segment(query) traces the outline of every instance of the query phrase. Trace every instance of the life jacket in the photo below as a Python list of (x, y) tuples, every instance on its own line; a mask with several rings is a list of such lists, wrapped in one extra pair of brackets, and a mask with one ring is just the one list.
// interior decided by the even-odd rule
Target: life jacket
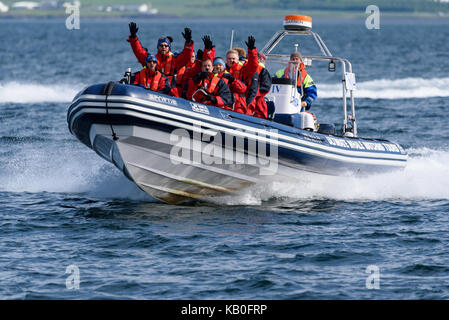
[(153, 77), (150, 86), (150, 90), (154, 91), (158, 91), (159, 83), (161, 79), (162, 75), (160, 72), (156, 71), (156, 73)]
[(159, 83), (162, 77), (162, 74), (158, 71), (154, 71), (156, 72), (152, 75), (149, 74), (149, 70), (147, 68), (143, 68), (138, 74), (137, 73), (135, 79), (134, 84), (138, 84), (144, 87), (153, 91), (158, 91), (159, 85)]
[(210, 81), (208, 85), (206, 81), (204, 84), (207, 93), (208, 92), (209, 94), (213, 94), (218, 84), (218, 83), (221, 79), (220, 77), (216, 77), (214, 76)]
[(158, 63), (157, 67), (159, 71), (165, 75), (169, 76), (173, 76), (175, 72), (175, 59), (174, 54), (170, 51), (167, 55), (163, 55), (158, 52), (156, 55), (157, 60), (158, 58)]
[(228, 84), (229, 80), (226, 78), (222, 76), (225, 74), (230, 74), (230, 71), (229, 73), (226, 69), (224, 72), (220, 73), (214, 73), (214, 77), (219, 77), (221, 79), (229, 86), (229, 82)]
[[(233, 95), (234, 99), (234, 103), (232, 108), (225, 108), (227, 109), (244, 114), (246, 114), (246, 108), (247, 110), (245, 92), (239, 93), (233, 92), (233, 90), (231, 90), (231, 93)], [(219, 74), (215, 74), (214, 77), (221, 78), (229, 87), (231, 89), (231, 86), (229, 84), (229, 80), (226, 78), (222, 76), (227, 73), (230, 74), (226, 69), (223, 73)], [(237, 79), (234, 79), (233, 85), (237, 81), (241, 81)]]
[(183, 88), (186, 83), (186, 80), (188, 80), (185, 76), (188, 69), (190, 69), (185, 66), (181, 68), (180, 68), (176, 74), (172, 77), (171, 82), (170, 81), (171, 85), (170, 95), (177, 97), (182, 97), (183, 92)]
[(187, 67), (185, 66), (181, 68), (180, 68), (176, 74), (175, 76), (176, 78), (176, 86), (182, 86), (184, 78), (184, 75), (187, 69)]
[[(214, 93), (221, 78), (217, 76), (213, 76), (212, 79), (209, 78), (201, 81), (200, 84), (198, 88), (204, 88), (206, 92), (212, 95), (214, 95)], [(195, 100), (202, 103), (206, 103), (205, 97), (203, 93), (202, 92), (198, 92), (195, 96)], [(207, 80), (211, 80), (208, 83)]]
[(224, 81), (229, 88), (230, 90), (231, 88), (229, 84), (229, 79), (222, 76), (227, 73), (227, 74), (231, 74), (232, 75), (228, 70), (226, 70), (221, 73), (216, 73), (215, 72), (214, 77), (217, 77)]
[[(305, 71), (305, 67), (304, 63), (301, 62), (299, 68), (299, 69), (301, 72), (301, 77), (298, 77), (297, 82), (297, 87), (301, 87), (303, 81), (304, 81), (308, 74), (306, 70)], [(289, 69), (287, 66), (284, 71), (284, 78), (289, 78)]]

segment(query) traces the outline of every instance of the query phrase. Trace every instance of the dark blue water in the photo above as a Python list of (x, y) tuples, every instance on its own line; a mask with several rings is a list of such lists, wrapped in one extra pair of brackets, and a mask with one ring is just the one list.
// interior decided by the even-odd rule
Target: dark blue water
[[(366, 30), (364, 20), (314, 20), (314, 26), (334, 55), (348, 58), (352, 63), (358, 79), (357, 107), (360, 136), (385, 138), (401, 143), (411, 156), (405, 171), (363, 178), (310, 178), (300, 185), (276, 184), (252, 188), (232, 198), (221, 198), (208, 205), (174, 206), (154, 202), (91, 150), (78, 142), (67, 130), (66, 111), (73, 96), (87, 84), (120, 79), (127, 67), (139, 68), (127, 42), (128, 21), (122, 20), (81, 20), (81, 30), (66, 30), (64, 20), (0, 20), (0, 298), (7, 299), (260, 299), (449, 299), (449, 93), (449, 20), (381, 20), (381, 30)], [(181, 49), (181, 32), (186, 25), (193, 29), (194, 39), (200, 46), (202, 34), (210, 33), (220, 53), (228, 49), (231, 29), (236, 29), (236, 44), (244, 46), (243, 40), (252, 33), (259, 48), (281, 27), (281, 21), (197, 21), (159, 20), (138, 22), (141, 41), (152, 51), (160, 34), (175, 37), (174, 49)], [(337, 76), (321, 70), (318, 63), (308, 70), (318, 85), (319, 99), (312, 108), (320, 121), (340, 122), (339, 88), (331, 83)], [(79, 289), (66, 289), (67, 266), (77, 266), (80, 277)], [(379, 289), (367, 289), (367, 266), (376, 266), (380, 272)], [(307, 45), (300, 43), (301, 51), (308, 53)]]

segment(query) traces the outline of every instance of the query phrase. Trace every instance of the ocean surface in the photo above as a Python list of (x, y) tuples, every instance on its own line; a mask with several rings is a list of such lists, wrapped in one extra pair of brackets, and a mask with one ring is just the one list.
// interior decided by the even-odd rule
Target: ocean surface
[[(400, 143), (409, 154), (409, 162), (404, 171), (361, 178), (340, 177), (311, 179), (301, 184), (275, 184), (251, 188), (234, 197), (218, 198), (211, 203), (176, 206), (155, 202), (125, 178), (118, 170), (75, 139), (67, 130), (66, 113), (71, 100), (86, 85), (120, 79), (128, 66), (137, 71), (139, 66), (127, 42), (129, 20), (89, 20), (81, 18), (80, 30), (67, 30), (64, 19), (44, 20), (0, 20), (0, 299), (449, 299), (449, 40), (449, 19), (381, 19), (380, 30), (368, 30), (363, 19), (341, 20), (314, 19), (314, 30), (320, 34), (333, 55), (350, 59), (358, 82), (356, 104), (360, 136), (389, 139)], [(192, 29), (197, 48), (202, 47), (201, 36), (211, 34), (218, 53), (224, 54), (229, 45), (231, 29), (235, 29), (235, 44), (245, 47), (244, 40), (252, 33), (259, 49), (282, 25), (282, 17), (278, 20), (137, 20), (141, 42), (151, 51), (155, 51), (157, 38), (162, 35), (174, 36), (173, 50), (180, 50), (183, 44), (181, 33), (186, 25)], [(327, 66), (317, 63), (308, 70), (317, 84), (319, 98), (311, 109), (322, 122), (341, 122), (339, 75), (327, 73)], [(309, 53), (307, 44), (300, 43), (300, 50)], [(289, 53), (293, 45), (282, 49)]]

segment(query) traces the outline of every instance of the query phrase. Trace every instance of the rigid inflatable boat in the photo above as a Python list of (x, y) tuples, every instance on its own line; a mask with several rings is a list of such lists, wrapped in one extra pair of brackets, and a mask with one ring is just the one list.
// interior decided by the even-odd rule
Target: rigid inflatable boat
[[(303, 56), (303, 62), (308, 66), (315, 60), (328, 62), (329, 71), (335, 71), (335, 63), (341, 64), (342, 76), (342, 107), (343, 119), (340, 130), (336, 130), (335, 125), (319, 123), (313, 115), (302, 110), (300, 106), (303, 91), (297, 89), (297, 79), (273, 78), (271, 90), (265, 97), (269, 108), (269, 119), (262, 119), (208, 105), (169, 96), (124, 83), (114, 82), (91, 85), (77, 94), (68, 110), (67, 119), (70, 132), (80, 141), (108, 161), (112, 163), (144, 191), (154, 197), (169, 203), (179, 203), (195, 199), (207, 201), (211, 197), (230, 195), (250, 186), (271, 181), (287, 181), (300, 182), (303, 175), (362, 175), (379, 173), (402, 168), (406, 165), (407, 156), (400, 144), (380, 139), (362, 138), (358, 136), (355, 112), (354, 92), (356, 88), (355, 78), (350, 61), (332, 55), (318, 34), (311, 31), (311, 18), (293, 15), (284, 18), (284, 29), (276, 33), (260, 51), (267, 56), (266, 65), (292, 66), (289, 55), (271, 53), (286, 35), (311, 37), (318, 46), (322, 54), (318, 56)], [(299, 76), (302, 72), (293, 72)]]

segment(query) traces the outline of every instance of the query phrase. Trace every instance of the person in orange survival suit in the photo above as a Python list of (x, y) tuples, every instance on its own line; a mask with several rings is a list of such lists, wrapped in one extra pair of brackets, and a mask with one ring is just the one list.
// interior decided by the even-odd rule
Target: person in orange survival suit
[(215, 54), (215, 49), (209, 35), (205, 35), (202, 39), (204, 43), (204, 51), (199, 49), (196, 56), (193, 54), (191, 62), (192, 64), (183, 68), (181, 68), (176, 76), (177, 86), (177, 91), (180, 97), (186, 98), (187, 87), (190, 79), (192, 78), (202, 70), (202, 61), (208, 59), (212, 61)]
[(246, 98), (245, 94), (247, 90), (247, 86), (243, 82), (239, 80), (234, 78), (226, 69), (226, 65), (222, 57), (216, 57), (213, 62), (215, 76), (221, 78), (228, 85), (230, 90), (233, 95), (234, 100), (234, 104), (233, 111), (241, 113), (246, 114)]
[(202, 71), (197, 74), (191, 79), (189, 81), (187, 91), (187, 99), (206, 104), (216, 106), (230, 110), (232, 110), (234, 101), (230, 89), (224, 81), (218, 77), (215, 77), (213, 72), (213, 65), (211, 59), (207, 59), (202, 61)]
[(196, 59), (196, 55), (193, 51), (192, 54), (191, 58), (186, 65), (179, 69), (172, 79), (172, 88), (170, 94), (171, 95), (177, 97), (182, 97), (183, 89), (183, 87), (187, 85), (189, 75), (191, 71), (195, 64)]
[(243, 81), (247, 86), (246, 96), (247, 114), (253, 115), (256, 103), (255, 99), (258, 92), (258, 86), (259, 88), (258, 79), (258, 75), (256, 71), (258, 67), (257, 49), (254, 47), (255, 39), (253, 36), (249, 36), (247, 42), (245, 42), (248, 48), (248, 57), (247, 61), (243, 62), (239, 61), (239, 53), (235, 50), (229, 50), (226, 55), (226, 70), (235, 78)]
[(258, 92), (255, 99), (256, 101), (255, 107), (253, 111), (254, 116), (266, 119), (268, 116), (268, 110), (267, 105), (265, 99), (266, 94), (270, 91), (272, 82), (271, 75), (265, 67), (266, 56), (262, 53), (258, 53), (259, 63), (257, 70), (258, 77), (259, 79), (258, 83), (259, 85)]
[[(255, 39), (253, 36), (249, 36), (247, 42), (245, 42), (248, 48), (248, 58), (241, 69), (242, 77), (246, 81), (248, 82), (247, 101), (247, 112), (246, 114), (261, 118), (266, 119), (268, 115), (266, 102), (264, 98), (271, 88), (271, 76), (265, 68), (264, 64), (259, 62), (259, 55), (255, 46)], [(233, 66), (237, 65), (235, 62)]]
[[(158, 60), (157, 70), (168, 77), (171, 81), (173, 76), (179, 69), (188, 64), (189, 60), (191, 59), (194, 48), (194, 43), (192, 40), (191, 30), (189, 28), (185, 28), (182, 34), (185, 40), (184, 50), (179, 55), (175, 57), (171, 50), (171, 45), (172, 39), (169, 37), (163, 37), (158, 40), (156, 57)], [(136, 23), (132, 22), (129, 25), (130, 35), (128, 40), (135, 55), (139, 62), (145, 67), (146, 59), (149, 53), (143, 48), (136, 34), (138, 30)]]
[(156, 56), (149, 54), (146, 59), (146, 67), (136, 74), (134, 78), (133, 84), (140, 86), (150, 90), (167, 94), (170, 92), (170, 84), (168, 78), (156, 69), (157, 64), (158, 62)]

